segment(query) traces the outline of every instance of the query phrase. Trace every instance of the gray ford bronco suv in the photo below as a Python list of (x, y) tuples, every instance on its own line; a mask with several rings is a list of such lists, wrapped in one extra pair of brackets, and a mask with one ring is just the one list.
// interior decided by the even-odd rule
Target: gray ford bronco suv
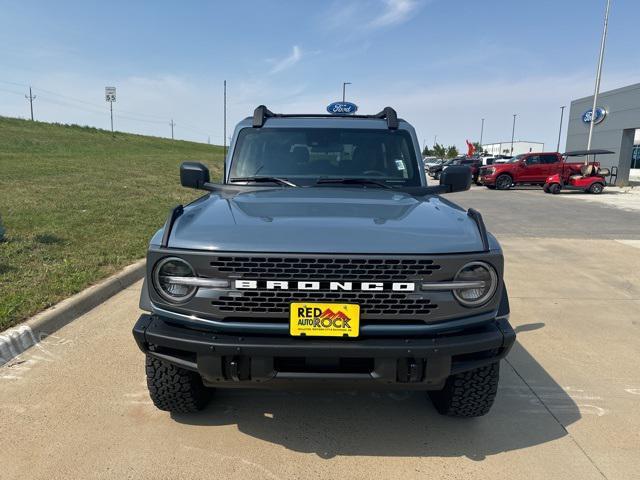
[(214, 387), (299, 388), (310, 385), (334, 388), (378, 387), (425, 390), (441, 414), (466, 417), (485, 415), (496, 397), (500, 362), (516, 339), (509, 321), (509, 303), (503, 279), (503, 256), (499, 243), (486, 229), (478, 211), (464, 210), (440, 195), (469, 189), (471, 177), (468, 167), (454, 165), (443, 172), (439, 186), (428, 186), (414, 128), (388, 107), (376, 115), (304, 115), (274, 114), (262, 105), (236, 127), (226, 160), (222, 184), (211, 183), (208, 170), (202, 163), (184, 162), (180, 170), (181, 185), (207, 192), (189, 205), (174, 208), (164, 226), (151, 238), (140, 305), (144, 311), (132, 330), (136, 341), (146, 356), (146, 375), (151, 398), (158, 408), (173, 412), (192, 412), (204, 408)]

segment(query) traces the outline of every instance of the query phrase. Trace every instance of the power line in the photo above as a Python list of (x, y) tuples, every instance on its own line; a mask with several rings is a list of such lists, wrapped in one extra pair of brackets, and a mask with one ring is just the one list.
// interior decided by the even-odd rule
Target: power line
[[(20, 83), (0, 79), (0, 83), (17, 86), (30, 88), (30, 95), (25, 97), (32, 103), (36, 96), (41, 101), (52, 104), (70, 108), (94, 114), (104, 115), (104, 106), (99, 104), (80, 99), (49, 90)], [(113, 113), (114, 118), (156, 125), (166, 125), (166, 121), (157, 116), (124, 110), (119, 109), (118, 113)], [(185, 122), (181, 122), (182, 128), (196, 134), (206, 136), (209, 142), (211, 137), (210, 132), (202, 129), (192, 124)], [(17, 91), (4, 88), (0, 88), (0, 91), (18, 95), (23, 95), (23, 93)], [(176, 124), (171, 118), (172, 131)], [(222, 137), (217, 135), (213, 135), (214, 139)], [(226, 136), (222, 136), (223, 141), (226, 141)], [(37, 92), (40, 95), (34, 95), (33, 91)]]

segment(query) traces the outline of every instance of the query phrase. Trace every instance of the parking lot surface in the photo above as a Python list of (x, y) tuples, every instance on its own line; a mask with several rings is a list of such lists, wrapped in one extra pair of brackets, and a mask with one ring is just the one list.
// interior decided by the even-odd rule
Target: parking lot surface
[(320, 392), (218, 391), (206, 411), (195, 415), (170, 415), (155, 409), (147, 396), (142, 355), (129, 333), (139, 313), (137, 306), (140, 284), (134, 285), (66, 327), (0, 369), (0, 427), (4, 441), (0, 450), (1, 478), (221, 478), (230, 479), (327, 478), (398, 479), (427, 478), (638, 479), (640, 460), (640, 231), (638, 213), (596, 203), (555, 197), (527, 189), (499, 192), (478, 188), (446, 197), (466, 207), (477, 207), (504, 247), (513, 323), (519, 340), (506, 361), (502, 362), (499, 395), (490, 415), (470, 420), (440, 417), (422, 392)]

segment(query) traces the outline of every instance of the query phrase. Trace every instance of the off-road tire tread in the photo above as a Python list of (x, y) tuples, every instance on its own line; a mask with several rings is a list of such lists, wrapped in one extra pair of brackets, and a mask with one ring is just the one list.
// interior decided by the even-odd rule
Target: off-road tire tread
[(209, 401), (209, 393), (203, 384), (201, 378), (197, 373), (186, 370), (148, 355), (146, 355), (146, 370), (147, 384), (150, 396), (154, 404), (158, 409), (175, 413), (192, 413), (203, 409)]
[(489, 412), (494, 402), (497, 392), (499, 376), (499, 362), (451, 376), (447, 380), (443, 389), (439, 391), (429, 392), (432, 402), (439, 413), (445, 415), (459, 417), (476, 417), (485, 415)]

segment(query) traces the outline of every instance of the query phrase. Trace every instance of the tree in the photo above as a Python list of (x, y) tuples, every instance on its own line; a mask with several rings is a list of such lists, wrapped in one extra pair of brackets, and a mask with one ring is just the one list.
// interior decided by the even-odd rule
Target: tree
[(446, 148), (446, 157), (449, 158), (454, 158), (458, 156), (459, 154), (457, 147), (455, 145), (451, 145)]
[(445, 147), (437, 143), (435, 143), (433, 149), (433, 155), (439, 158), (445, 158), (446, 154), (446, 150)]
[(423, 148), (422, 155), (425, 156), (432, 156), (434, 155), (433, 150), (430, 150), (428, 146), (429, 145), (425, 145), (424, 150)]

